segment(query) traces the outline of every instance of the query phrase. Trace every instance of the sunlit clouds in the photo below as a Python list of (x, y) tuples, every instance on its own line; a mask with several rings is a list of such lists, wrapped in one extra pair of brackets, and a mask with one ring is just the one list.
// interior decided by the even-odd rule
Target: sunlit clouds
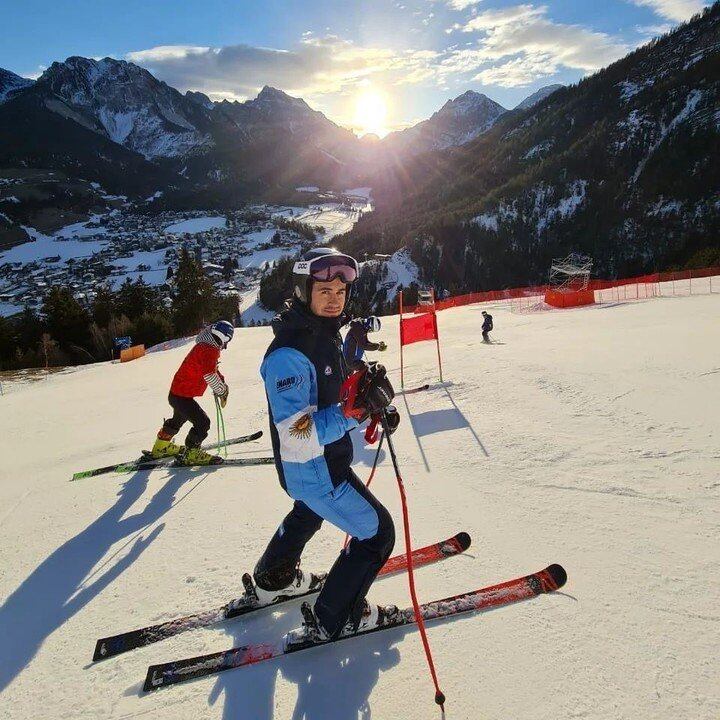
[[(279, 48), (241, 44), (213, 47), (198, 45), (163, 45), (126, 53), (126, 58), (143, 66), (177, 89), (202, 91), (214, 99), (245, 100), (253, 97), (266, 84), (305, 100), (337, 122), (358, 132), (382, 135), (405, 124), (419, 109), (396, 102), (389, 106), (387, 97), (438, 97), (435, 107), (470, 88), (489, 92), (495, 87), (508, 91), (542, 83), (573, 81), (608, 65), (650, 38), (639, 26), (613, 34), (553, 17), (549, 6), (526, 2), (498, 7), (493, 0), (424, 0), (424, 8), (395, 6), (408, 17), (407, 28), (401, 23), (397, 32), (363, 32), (351, 40), (339, 33), (304, 31), (291, 46)], [(622, 4), (637, 14), (639, 5), (665, 20), (686, 19), (705, 4), (702, 0), (623, 0)], [(412, 23), (428, 29), (423, 41), (414, 39)]]
[(708, 4), (702, 0), (631, 0), (635, 5), (648, 7), (662, 17), (672, 21), (679, 22), (686, 21), (699, 12)]

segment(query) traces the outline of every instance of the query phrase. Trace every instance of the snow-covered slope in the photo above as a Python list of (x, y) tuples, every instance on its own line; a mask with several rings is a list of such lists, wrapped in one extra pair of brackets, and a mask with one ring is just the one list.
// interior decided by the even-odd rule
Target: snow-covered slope
[[(414, 542), (425, 543), (464, 529), (474, 537), (469, 554), (417, 572), (418, 593), (423, 600), (461, 592), (561, 562), (570, 578), (564, 591), (522, 604), (429, 627), (429, 633), (450, 719), (716, 720), (720, 713), (720, 688), (717, 683), (718, 522), (720, 435), (719, 296), (652, 301), (526, 316), (493, 307), (496, 345), (480, 344), (481, 305), (446, 311), (439, 315), (447, 387), (397, 399), (403, 422), (394, 438), (408, 491)], [(98, 364), (23, 385), (6, 384), (0, 402), (0, 433), (4, 448), (0, 487), (0, 696), (3, 717), (81, 718), (207, 718), (438, 719), (418, 633), (392, 631), (144, 695), (139, 690), (148, 664), (279, 636), (297, 622), (297, 608), (180, 636), (96, 665), (89, 664), (95, 639), (198, 608), (215, 606), (239, 592), (241, 572), (250, 569), (290, 505), (271, 467), (220, 469), (206, 472), (162, 471), (67, 482), (73, 471), (131, 457), (148, 445), (167, 411), (166, 389), (186, 347), (120, 365)], [(266, 404), (257, 369), (271, 330), (260, 328), (239, 331), (221, 366), (232, 388), (226, 415), (228, 434), (266, 427)], [(435, 345), (426, 342), (405, 349), (409, 385), (435, 379)], [(330, 566), (343, 541), (340, 532), (325, 526), (307, 548), (306, 568)], [(386, 453), (372, 485), (401, 528), (397, 488)], [(379, 581), (369, 595), (379, 601), (408, 602), (405, 577)], [(397, 318), (385, 318), (380, 336), (391, 345), (384, 359), (397, 382)], [(356, 471), (365, 480), (373, 457), (357, 434)], [(232, 455), (266, 455), (270, 444), (266, 437)]]
[(517, 110), (522, 110), (527, 109), (537, 104), (560, 88), (565, 87), (561, 84), (550, 84), (552, 85), (545, 86), (537, 90), (518, 104), (514, 109)]
[(38, 80), (38, 87), (46, 88), (59, 98), (45, 101), (54, 112), (79, 114), (75, 119), (106, 135), (109, 139), (149, 158), (176, 157), (212, 143), (211, 139), (201, 128), (208, 123), (205, 110), (195, 100), (184, 97), (178, 91), (159, 81), (146, 70), (128, 62), (107, 58), (96, 60), (80, 57), (71, 57), (62, 63), (55, 62)]
[(12, 95), (21, 90), (32, 85), (34, 81), (24, 78), (2, 68), (0, 68), (0, 104)]
[(453, 100), (449, 100), (429, 118), (407, 129), (389, 134), (381, 143), (387, 152), (405, 152), (415, 154), (462, 145), (469, 142), (488, 130), (506, 110), (500, 105), (481, 93), (467, 91)]

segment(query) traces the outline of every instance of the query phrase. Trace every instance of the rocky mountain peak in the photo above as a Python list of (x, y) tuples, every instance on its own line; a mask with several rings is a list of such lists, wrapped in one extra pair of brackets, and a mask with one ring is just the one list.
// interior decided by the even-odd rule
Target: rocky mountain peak
[(556, 91), (564, 87), (562, 84), (550, 84), (552, 85), (545, 86), (539, 89), (526, 98), (515, 107), (516, 110), (523, 110), (532, 107)]
[(4, 102), (12, 95), (27, 87), (31, 86), (34, 81), (22, 77), (10, 71), (0, 68), (0, 103)]

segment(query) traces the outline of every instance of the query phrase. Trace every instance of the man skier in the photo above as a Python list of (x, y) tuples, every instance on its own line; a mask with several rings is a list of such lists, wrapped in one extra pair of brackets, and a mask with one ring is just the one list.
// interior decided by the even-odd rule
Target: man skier
[(381, 322), (379, 318), (375, 316), (371, 316), (364, 319), (360, 318), (353, 319), (349, 324), (349, 328), (343, 346), (343, 353), (348, 367), (352, 369), (357, 364), (362, 361), (366, 351), (386, 351), (387, 345), (382, 341), (375, 343), (371, 342), (368, 337), (368, 333), (373, 332), (378, 332), (381, 327)]
[[(211, 421), (195, 398), (203, 395), (209, 385), (223, 407), (227, 401), (229, 388), (218, 368), (221, 349), (226, 349), (234, 334), (234, 327), (230, 322), (222, 320), (204, 329), (197, 335), (194, 346), (185, 358), (174, 376), (168, 397), (169, 403), (173, 410), (173, 417), (165, 420), (152, 449), (152, 457), (157, 458), (178, 456), (178, 463), (190, 465), (206, 465), (220, 463), (222, 458), (207, 453), (200, 447), (210, 428)], [(175, 444), (173, 438), (187, 420), (191, 422), (192, 426), (186, 438), (184, 448)]]
[[(317, 248), (308, 252), (293, 268), (294, 297), (272, 323), (275, 338), (268, 348), (260, 369), (268, 399), (272, 445), (280, 484), (295, 504), (274, 534), (254, 570), (255, 589), (259, 600), (266, 603), (323, 587), (314, 605), (302, 604), (303, 626), (288, 634), (287, 639), (322, 641), (383, 623), (397, 609), (369, 605), (364, 596), (393, 549), (395, 538), (393, 520), (385, 508), (360, 481), (351, 468), (353, 447), (349, 432), (360, 423), (342, 412), (340, 392), (346, 373), (339, 330), (346, 320), (342, 312), (359, 271), (356, 260), (331, 248)], [(327, 576), (305, 572), (298, 566), (304, 547), (325, 519), (353, 537), (346, 549), (342, 551)], [(394, 393), (382, 367), (365, 382), (355, 401), (356, 416), (362, 421), (368, 415), (387, 411), (391, 427), (397, 427), (399, 416), (389, 404)]]
[(483, 319), (482, 332), (483, 342), (487, 343), (491, 342), (489, 338), (489, 332), (493, 330), (493, 319), (491, 315), (485, 311), (482, 311)]

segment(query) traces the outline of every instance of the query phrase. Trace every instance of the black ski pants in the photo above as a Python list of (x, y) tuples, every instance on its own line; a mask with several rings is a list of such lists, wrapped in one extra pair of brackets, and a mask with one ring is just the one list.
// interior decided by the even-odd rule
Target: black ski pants
[(211, 422), (207, 415), (197, 401), (193, 398), (182, 397), (169, 393), (168, 401), (174, 411), (172, 418), (164, 420), (163, 431), (172, 436), (176, 435), (184, 424), (189, 421), (193, 424), (185, 440), (185, 446), (189, 448), (198, 448), (206, 438), (210, 428)]
[[(353, 504), (365, 504), (366, 511), (372, 509), (377, 516), (377, 528), (374, 535), (361, 540), (354, 536), (347, 547), (341, 551), (330, 571), (315, 605), (315, 612), (322, 625), (331, 636), (338, 635), (349, 619), (358, 620), (369, 588), (394, 548), (395, 536), (393, 521), (388, 511), (350, 470), (347, 482), (350, 488), (337, 487), (333, 493), (353, 493)], [(324, 518), (301, 500), (296, 500), (292, 509), (273, 536), (263, 555), (258, 562), (254, 574), (255, 582), (263, 589), (278, 590), (288, 586), (294, 578), (294, 572), (306, 544), (319, 529)], [(320, 512), (327, 503), (327, 517), (336, 524), (332, 497), (313, 503)]]

